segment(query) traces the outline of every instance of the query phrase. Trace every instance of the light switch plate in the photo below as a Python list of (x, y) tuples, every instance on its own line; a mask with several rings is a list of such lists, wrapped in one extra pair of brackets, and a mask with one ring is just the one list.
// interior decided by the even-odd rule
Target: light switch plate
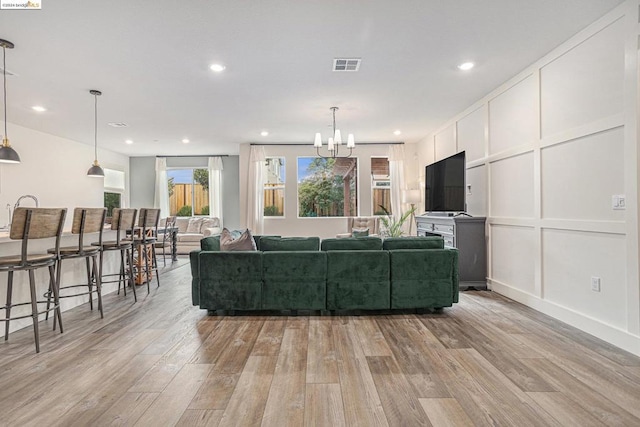
[(622, 210), (626, 209), (626, 196), (624, 195), (613, 195), (612, 198), (612, 209), (615, 210)]

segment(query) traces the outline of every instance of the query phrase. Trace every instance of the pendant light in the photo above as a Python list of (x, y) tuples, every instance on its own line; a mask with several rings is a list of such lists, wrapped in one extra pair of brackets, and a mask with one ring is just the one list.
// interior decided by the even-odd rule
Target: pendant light
[(7, 117), (6, 86), (6, 49), (10, 49), (14, 48), (14, 44), (6, 40), (0, 39), (0, 46), (2, 47), (3, 55), (3, 94), (4, 116), (4, 134), (1, 147), (0, 145), (0, 163), (20, 163), (20, 158), (18, 154), (10, 145), (7, 133)]
[(97, 90), (90, 90), (90, 94), (94, 96), (95, 101), (94, 118), (94, 143), (95, 155), (93, 164), (90, 168), (87, 173), (88, 176), (93, 177), (104, 178), (104, 171), (100, 166), (98, 161), (97, 150), (97, 124), (98, 120), (97, 105), (97, 97), (103, 94)]

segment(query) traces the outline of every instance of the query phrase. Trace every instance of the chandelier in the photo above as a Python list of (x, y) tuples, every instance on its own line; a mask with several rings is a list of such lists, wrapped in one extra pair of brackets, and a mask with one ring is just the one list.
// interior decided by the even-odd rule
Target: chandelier
[(331, 107), (333, 118), (333, 137), (330, 137), (327, 144), (328, 156), (320, 155), (320, 149), (323, 145), (322, 138), (320, 133), (316, 133), (315, 136), (314, 146), (317, 152), (317, 156), (323, 158), (337, 158), (342, 157), (346, 158), (351, 157), (353, 148), (355, 148), (355, 140), (353, 134), (348, 134), (346, 146), (349, 150), (348, 155), (340, 156), (339, 153), (340, 146), (342, 145), (342, 139), (340, 130), (336, 128), (335, 114), (339, 107)]

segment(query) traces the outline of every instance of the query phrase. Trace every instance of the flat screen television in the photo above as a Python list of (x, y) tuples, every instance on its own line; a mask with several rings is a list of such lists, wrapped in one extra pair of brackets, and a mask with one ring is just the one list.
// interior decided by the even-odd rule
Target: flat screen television
[(466, 212), (465, 189), (465, 178), (466, 172), (465, 151), (461, 152), (427, 166), (425, 172), (425, 212)]

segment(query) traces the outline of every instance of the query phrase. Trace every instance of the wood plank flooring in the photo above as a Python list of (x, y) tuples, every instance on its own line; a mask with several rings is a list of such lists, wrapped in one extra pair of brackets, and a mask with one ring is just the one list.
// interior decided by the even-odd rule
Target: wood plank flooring
[(65, 334), (51, 331), (51, 322), (41, 322), (41, 354), (35, 354), (31, 327), (11, 334), (8, 342), (0, 342), (0, 426), (92, 426), (115, 425), (163, 426), (640, 426), (640, 358), (494, 293), (473, 291), (462, 293), (459, 304), (440, 313), (345, 316), (211, 316), (190, 304), (190, 271), (185, 258), (178, 263), (163, 270), (160, 289), (153, 282), (151, 294), (141, 287), (137, 304), (130, 295), (105, 295), (105, 319), (84, 305), (63, 314)]

